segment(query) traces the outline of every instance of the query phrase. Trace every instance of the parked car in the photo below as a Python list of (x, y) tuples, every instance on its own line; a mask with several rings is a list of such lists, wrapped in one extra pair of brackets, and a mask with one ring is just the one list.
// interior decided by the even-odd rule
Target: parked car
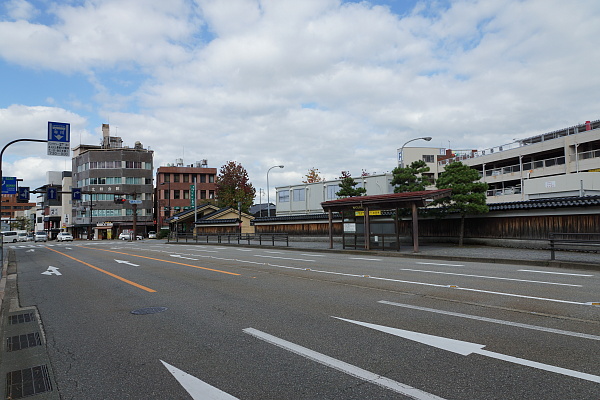
[(28, 236), (27, 232), (19, 232), (17, 236), (18, 236), (18, 239), (16, 239), (20, 242), (24, 242), (28, 241)]
[(2, 239), (3, 243), (16, 243), (18, 240), (18, 232), (16, 231), (3, 231), (2, 234)]
[[(123, 232), (119, 235), (118, 239), (121, 240), (132, 240), (131, 233), (129, 232)], [(144, 238), (140, 235), (136, 235), (136, 240), (141, 240)]]
[(48, 236), (46, 232), (44, 231), (37, 231), (36, 233), (35, 231), (34, 242), (43, 241), (43, 242), (47, 242), (48, 238)]
[(154, 231), (149, 231), (148, 234), (148, 238), (151, 239), (156, 239), (157, 237), (157, 233)]
[(56, 240), (59, 241), (73, 241), (73, 237), (70, 233), (66, 232), (62, 232), (58, 233)]

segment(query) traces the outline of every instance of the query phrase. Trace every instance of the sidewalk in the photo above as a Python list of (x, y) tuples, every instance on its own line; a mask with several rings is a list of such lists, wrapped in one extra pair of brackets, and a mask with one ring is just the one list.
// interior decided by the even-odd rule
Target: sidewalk
[[(250, 246), (255, 247), (268, 248), (293, 249), (306, 251), (333, 252), (343, 252), (367, 255), (432, 259), (454, 261), (462, 261), (515, 264), (523, 265), (596, 270), (600, 271), (600, 253), (594, 252), (564, 251), (556, 250), (556, 260), (552, 262), (550, 250), (538, 249), (532, 249), (478, 245), (466, 245), (460, 248), (457, 244), (435, 243), (428, 243), (420, 244), (418, 253), (413, 252), (412, 245), (406, 244), (402, 245), (400, 251), (390, 250), (383, 251), (377, 250), (368, 251), (360, 249), (343, 249), (341, 242), (334, 242), (333, 249), (329, 249), (329, 241), (326, 237), (313, 240), (302, 240), (291, 236), (287, 247), (285, 241), (276, 241), (274, 247), (271, 242), (259, 245), (258, 241), (250, 240)], [(248, 246), (247, 241), (241, 241), (239, 245)], [(238, 245), (237, 241), (232, 241), (230, 245)], [(181, 238), (179, 243), (186, 244), (185, 240)], [(218, 243), (211, 241), (207, 244), (214, 245)], [(187, 244), (194, 244), (191, 240)], [(224, 246), (228, 243), (219, 243)], [(205, 241), (198, 244), (206, 244)]]

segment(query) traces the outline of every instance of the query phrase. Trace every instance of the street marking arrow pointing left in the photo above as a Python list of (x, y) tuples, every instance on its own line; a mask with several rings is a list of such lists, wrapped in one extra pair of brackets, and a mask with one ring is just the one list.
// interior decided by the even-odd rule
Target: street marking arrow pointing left
[(47, 270), (41, 273), (41, 274), (48, 275), (56, 275), (58, 276), (63, 275), (59, 272), (57, 267), (49, 266)]
[(346, 319), (337, 317), (332, 317), (337, 319), (393, 335), (448, 351), (466, 356), (472, 354), (477, 354), (509, 362), (581, 379), (593, 382), (600, 383), (600, 376), (593, 375), (537, 362), (488, 351), (483, 349), (484, 345), (467, 342), (436, 336), (415, 332), (374, 324)]
[(126, 261), (122, 260), (119, 260), (115, 259), (116, 262), (121, 264), (125, 264), (138, 267), (139, 265)]
[(180, 370), (161, 360), (161, 362), (177, 380), (181, 385), (190, 395), (195, 400), (238, 400), (237, 398), (232, 396), (227, 393), (220, 390), (181, 370)]

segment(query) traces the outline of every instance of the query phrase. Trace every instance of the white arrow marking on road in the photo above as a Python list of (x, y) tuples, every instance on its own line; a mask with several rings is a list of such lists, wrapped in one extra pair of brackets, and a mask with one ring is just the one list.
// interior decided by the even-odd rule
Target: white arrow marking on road
[(33, 249), (29, 249), (31, 250), (27, 250), (26, 252), (35, 252), (35, 250)]
[(169, 371), (194, 400), (237, 400), (237, 398), (232, 396), (227, 393), (220, 390), (185, 372), (180, 370), (161, 360), (161, 362)]
[(125, 264), (138, 267), (140, 265), (134, 264), (128, 261), (120, 260), (115, 259), (116, 262), (121, 264)]
[(56, 275), (58, 276), (63, 275), (59, 272), (57, 267), (49, 266), (47, 270), (41, 273), (41, 274), (48, 275)]
[(472, 354), (477, 354), (513, 363), (531, 367), (547, 371), (577, 378), (593, 382), (600, 383), (600, 376), (593, 375), (550, 365), (493, 352), (482, 349), (486, 346), (483, 345), (467, 342), (436, 336), (394, 328), (369, 323), (334, 317), (334, 318), (358, 325), (407, 339), (466, 356)]
[(175, 257), (183, 259), (194, 260), (198, 260), (198, 259), (186, 257), (184, 257), (180, 255), (175, 254), (174, 256), (173, 254), (169, 256), (174, 257)]

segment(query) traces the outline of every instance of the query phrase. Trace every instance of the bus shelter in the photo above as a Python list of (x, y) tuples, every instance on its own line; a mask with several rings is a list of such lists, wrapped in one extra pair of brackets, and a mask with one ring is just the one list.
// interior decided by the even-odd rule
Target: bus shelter
[(434, 190), (398, 193), (368, 196), (359, 196), (333, 200), (322, 202), (321, 206), (328, 215), (329, 223), (329, 249), (333, 248), (333, 212), (339, 212), (343, 214), (349, 212), (361, 211), (364, 216), (364, 245), (366, 250), (371, 250), (371, 211), (380, 210), (396, 210), (395, 217), (395, 231), (398, 236), (398, 219), (399, 209), (404, 208), (412, 210), (412, 222), (413, 252), (419, 252), (418, 229), (418, 220), (417, 211), (419, 207), (424, 207), (436, 200), (451, 196), (451, 189), (442, 189), (440, 190)]

